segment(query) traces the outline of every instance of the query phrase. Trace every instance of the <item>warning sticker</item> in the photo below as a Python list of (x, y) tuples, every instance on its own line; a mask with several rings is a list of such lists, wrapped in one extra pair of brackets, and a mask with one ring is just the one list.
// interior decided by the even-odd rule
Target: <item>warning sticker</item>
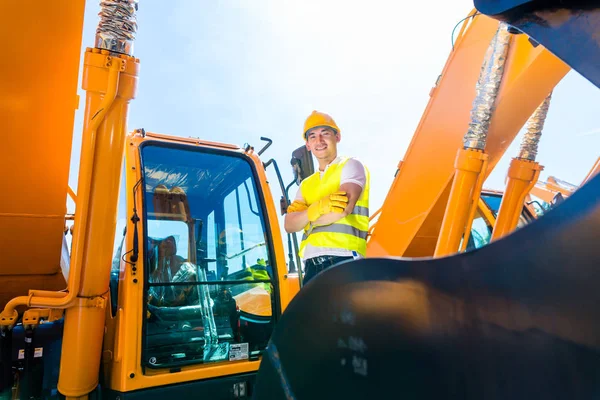
[(236, 361), (241, 360), (248, 359), (249, 349), (248, 343), (241, 343), (237, 344), (231, 344), (230, 346), (229, 357), (229, 361)]
[[(43, 347), (38, 347), (34, 349), (34, 358), (38, 358), (43, 356)], [(18, 359), (23, 359), (25, 358), (24, 349), (19, 349), (18, 354)]]

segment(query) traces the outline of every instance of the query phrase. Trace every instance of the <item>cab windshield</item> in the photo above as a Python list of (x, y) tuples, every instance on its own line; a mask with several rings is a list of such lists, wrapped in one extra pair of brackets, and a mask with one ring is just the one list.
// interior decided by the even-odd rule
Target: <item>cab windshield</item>
[(233, 152), (219, 152), (151, 144), (147, 144), (141, 149), (144, 175), (145, 267), (145, 303), (143, 363), (149, 367), (160, 368), (199, 363), (230, 362), (256, 358), (266, 346), (274, 324), (275, 298), (274, 271), (261, 197), (258, 192), (253, 168), (243, 155)]

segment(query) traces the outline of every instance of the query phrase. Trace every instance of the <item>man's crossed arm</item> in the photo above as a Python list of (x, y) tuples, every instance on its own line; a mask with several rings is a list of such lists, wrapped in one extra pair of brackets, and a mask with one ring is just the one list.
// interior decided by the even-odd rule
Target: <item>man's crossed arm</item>
[(318, 201), (308, 206), (304, 203), (297, 200), (290, 205), (284, 220), (284, 227), (287, 233), (291, 233), (301, 231), (309, 224), (316, 226), (320, 226), (329, 225), (343, 218), (351, 213), (363, 190), (361, 186), (355, 183), (348, 182), (341, 185), (338, 191), (330, 195), (324, 197)]

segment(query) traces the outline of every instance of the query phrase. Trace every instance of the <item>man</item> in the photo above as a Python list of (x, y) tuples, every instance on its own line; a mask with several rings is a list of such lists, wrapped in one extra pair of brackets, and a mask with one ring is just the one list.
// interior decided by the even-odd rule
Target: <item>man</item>
[(298, 254), (304, 260), (305, 270), (304, 284), (325, 269), (339, 262), (366, 256), (366, 241), (369, 219), (368, 207), (369, 193), (369, 173), (360, 161), (352, 158), (338, 156), (337, 145), (341, 140), (341, 131), (331, 116), (321, 112), (314, 111), (305, 121), (303, 137), (307, 148), (318, 159), (319, 171), (302, 181), (294, 202), (289, 206), (285, 219), (285, 230), (289, 233), (305, 230)]

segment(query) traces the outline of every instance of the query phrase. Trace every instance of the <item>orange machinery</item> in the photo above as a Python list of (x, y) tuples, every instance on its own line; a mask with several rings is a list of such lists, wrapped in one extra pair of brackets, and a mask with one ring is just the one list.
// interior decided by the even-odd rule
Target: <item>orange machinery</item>
[[(503, 22), (499, 25), (477, 15), (452, 53), (380, 215), (370, 242), (370, 255), (437, 255), (423, 258), (377, 257), (349, 261), (325, 271), (299, 292), (274, 331), (258, 374), (255, 397), (278, 399), (303, 398), (463, 398), (467, 399), (548, 398), (594, 398), (598, 390), (600, 320), (597, 315), (600, 250), (595, 241), (600, 232), (600, 178), (595, 176), (555, 210), (508, 236), (540, 169), (533, 155), (537, 149), (528, 141), (541, 133), (540, 125), (531, 131), (511, 165), (506, 189), (502, 195), (493, 233), (502, 238), (476, 251), (456, 254), (476, 211), (483, 180), (533, 110), (533, 125), (549, 93), (568, 68), (544, 49), (544, 45), (600, 89), (600, 2), (551, 2), (528, 0), (475, 0), (478, 10)], [(479, 40), (483, 41), (476, 59), (485, 60), (482, 69), (493, 74), (481, 74), (461, 56), (477, 49)], [(483, 58), (484, 48), (491, 42), (491, 56)], [(306, 317), (315, 322), (307, 335)]]
[[(531, 42), (527, 35), (503, 33), (505, 42), (502, 55), (493, 53), (492, 45), (498, 47), (503, 35), (497, 21), (473, 11), (463, 24), (446, 64), (430, 95), (430, 100), (403, 160), (399, 164), (395, 178), (371, 231), (367, 251), (367, 257), (394, 256), (419, 257), (448, 254), (458, 251), (464, 235), (469, 235), (471, 223), (476, 213), (484, 213), (479, 200), (482, 183), (496, 165), (527, 120), (549, 95), (555, 86), (571, 68), (541, 46)], [(524, 190), (537, 180), (540, 167), (533, 160), (514, 160), (509, 175), (514, 175), (524, 183), (517, 185), (517, 190)], [(497, 77), (497, 87), (489, 89), (490, 82), (480, 82), (486, 73)], [(513, 195), (512, 189), (508, 196), (522, 206), (524, 193)], [(504, 214), (512, 214), (509, 231), (516, 226), (514, 207), (512, 212), (507, 210)], [(469, 134), (476, 139), (479, 134), (478, 146), (473, 147)], [(492, 104), (478, 104), (477, 93), (485, 100)], [(472, 131), (478, 124), (484, 127), (474, 136)], [(481, 115), (486, 105), (489, 113)], [(495, 64), (488, 60), (495, 55)], [(503, 68), (494, 69), (496, 63)]]
[[(175, 138), (138, 129), (126, 135), (127, 109), (135, 96), (140, 61), (132, 55), (137, 1), (104, 2), (95, 47), (85, 51), (83, 86), (87, 92), (82, 154), (77, 195), (68, 188), (67, 181), (74, 110), (79, 102), (75, 93), (84, 1), (77, 1), (66, 11), (47, 2), (2, 3), (2, 14), (16, 16), (1, 28), (7, 37), (15, 26), (25, 26), (24, 16), (40, 22), (6, 46), (2, 72), (2, 119), (7, 122), (7, 145), (1, 150), (8, 194), (0, 204), (1, 231), (3, 287), (0, 316), (2, 360), (0, 382), (5, 393), (12, 390), (25, 397), (57, 395), (50, 379), (40, 380), (40, 369), (49, 376), (60, 355), (60, 372), (56, 372), (57, 390), (68, 398), (84, 398), (92, 394), (111, 399), (176, 395), (246, 396), (273, 325), (298, 289), (298, 275), (287, 273), (275, 208), (262, 163), (254, 149), (192, 139)], [(524, 35), (513, 35), (484, 149), (461, 149), (456, 166), (452, 161), (468, 124), (481, 62), (499, 24), (479, 14), (466, 21), (387, 198), (369, 243), (369, 255), (433, 255), (440, 236), (456, 242), (476, 215), (473, 207), (482, 179), (491, 170), (523, 124), (569, 68), (540, 46), (534, 48)], [(65, 205), (67, 193), (76, 201), (72, 253), (64, 243)], [(441, 150), (426, 168), (412, 160), (427, 159), (433, 142)], [(459, 173), (474, 162), (479, 165), (462, 179)], [(43, 342), (49, 331), (60, 340)], [(18, 68), (9, 60), (26, 59)], [(41, 38), (54, 46), (40, 46)], [(23, 137), (34, 138), (23, 146)]]
[[(132, 55), (136, 29), (137, 0), (102, 2), (95, 45), (85, 51), (81, 86), (86, 90), (85, 113), (77, 194), (67, 186), (74, 116), (80, 100), (76, 93), (85, 0), (70, 1), (68, 7), (45, 1), (1, 2), (0, 12), (5, 18), (0, 30), (7, 39), (0, 65), (0, 118), (3, 122), (3, 144), (0, 148), (3, 194), (0, 203), (0, 384), (0, 398), (91, 398), (247, 397), (262, 353), (273, 326), (299, 287), (298, 274), (288, 273), (278, 221), (279, 216), (264, 171), (273, 161), (263, 163), (254, 148), (172, 137), (138, 129), (127, 134), (128, 106), (136, 94), (140, 61)], [(66, 245), (66, 221), (74, 219), (72, 249)], [(77, 203), (74, 217), (66, 214), (67, 195)]]

